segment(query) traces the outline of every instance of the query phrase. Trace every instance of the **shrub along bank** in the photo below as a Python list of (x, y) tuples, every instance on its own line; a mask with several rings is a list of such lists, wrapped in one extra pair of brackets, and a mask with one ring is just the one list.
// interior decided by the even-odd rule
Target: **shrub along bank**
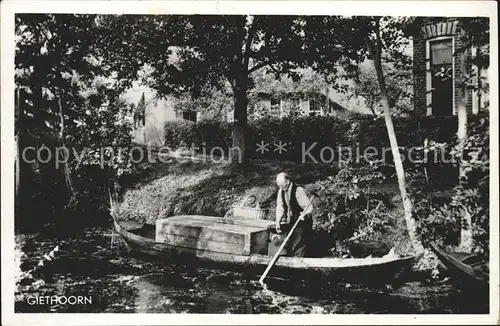
[[(388, 165), (393, 161), (385, 123), (382, 118), (375, 119), (371, 116), (351, 114), (349, 116), (307, 117), (293, 117), (281, 119), (271, 118), (250, 121), (248, 128), (247, 156), (251, 158), (298, 162), (311, 162), (334, 163), (340, 160), (346, 160), (348, 155), (363, 160), (372, 160), (383, 159)], [(204, 153), (218, 155), (223, 153), (227, 156), (232, 145), (232, 125), (225, 121), (203, 120), (197, 123), (186, 121), (170, 121), (165, 124), (165, 144), (171, 148), (188, 147)], [(405, 158), (416, 155), (415, 148), (422, 147), (426, 141), (441, 143), (454, 141), (457, 125), (457, 117), (426, 117), (412, 116), (394, 118), (398, 144)], [(441, 183), (451, 180), (456, 180), (456, 169), (449, 164), (441, 162), (427, 166), (428, 175)], [(411, 169), (412, 165), (408, 158), (404, 163), (407, 168)], [(284, 144), (283, 150), (278, 150), (278, 144)], [(259, 146), (268, 144), (264, 149)]]
[[(317, 143), (310, 152), (315, 157), (319, 157), (319, 150), (326, 146), (334, 148), (339, 146), (351, 148), (358, 146), (361, 151), (368, 147), (380, 148), (389, 147), (389, 142), (384, 119), (364, 115), (352, 114), (348, 117), (330, 116), (275, 118), (268, 118), (249, 121), (248, 130), (248, 143), (250, 156), (263, 159), (275, 159), (302, 162), (302, 143), (308, 148)], [(209, 151), (215, 147), (228, 148), (232, 143), (232, 124), (225, 121), (211, 120), (203, 120), (197, 123), (183, 120), (166, 121), (164, 128), (165, 134), (165, 145), (176, 148), (184, 144), (188, 147), (192, 145)], [(456, 116), (446, 117), (409, 116), (393, 118), (399, 146), (404, 147), (421, 146), (426, 138), (438, 142), (451, 141), (454, 137), (457, 127), (457, 120)], [(257, 146), (262, 141), (268, 143), (276, 143), (280, 142), (288, 144), (286, 154), (271, 150), (262, 154), (256, 152)]]

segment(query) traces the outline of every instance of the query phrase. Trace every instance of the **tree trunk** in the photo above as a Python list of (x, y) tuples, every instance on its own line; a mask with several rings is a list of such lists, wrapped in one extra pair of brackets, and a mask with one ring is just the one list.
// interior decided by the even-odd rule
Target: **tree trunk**
[(248, 159), (246, 149), (247, 121), (247, 109), (248, 101), (247, 94), (249, 70), (250, 51), (253, 38), (256, 29), (253, 16), (247, 16), (240, 26), (239, 40), (234, 42), (235, 49), (231, 64), (232, 77), (230, 81), (233, 89), (234, 109), (233, 144), (231, 150), (231, 162), (239, 166), (247, 164)]
[(467, 134), (467, 113), (466, 109), (468, 100), (468, 94), (466, 86), (467, 81), (465, 75), (467, 72), (468, 56), (467, 49), (462, 56), (460, 67), (460, 71), (463, 76), (460, 82), (460, 86), (458, 90), (458, 96), (457, 111), (458, 121), (457, 138), (460, 146), (460, 150), (463, 150), (462, 146), (466, 138)]
[(477, 68), (477, 76), (478, 80), (477, 85), (477, 110), (474, 112), (472, 112), (476, 115), (480, 113), (479, 112), (482, 108), (482, 83), (481, 79), (482, 71), (482, 67), (478, 65)]
[[(63, 168), (66, 185), (70, 199), (74, 194), (74, 189), (71, 176), (70, 169), (67, 162), (69, 158), (68, 156), (63, 163)], [(64, 137), (64, 117), (61, 93), (59, 93), (59, 97), (58, 101), (60, 118), (61, 122), (60, 127), (59, 138), (61, 146), (65, 149), (67, 149), (65, 144)]]
[(406, 186), (405, 174), (394, 128), (391, 115), (389, 99), (387, 93), (383, 72), (381, 60), (381, 44), (379, 24), (379, 19), (376, 22), (376, 49), (373, 49), (371, 42), (366, 35), (365, 39), (367, 46), (372, 56), (381, 92), (381, 100), (383, 107), (385, 122), (389, 138), (398, 181), (399, 188), (403, 204), (404, 214), (405, 220), (411, 243), (417, 252), (422, 252), (423, 248), (420, 242), (418, 241), (416, 231), (416, 225), (412, 215), (412, 203), (407, 193)]
[(17, 138), (16, 136), (17, 157), (15, 163), (15, 198), (16, 210), (19, 214), (21, 208), (22, 188), (21, 184), (24, 176), (27, 171), (26, 164), (22, 157), (22, 153), (24, 145), (24, 134), (25, 130), (24, 121), (24, 91), (22, 88), (18, 88), (16, 94), (17, 116), (18, 114), (17, 125)]
[(248, 159), (246, 153), (247, 116), (247, 107), (248, 101), (246, 92), (247, 90), (246, 82), (241, 77), (233, 78), (233, 88), (234, 110), (233, 143), (231, 150), (231, 162), (235, 163), (238, 165), (246, 163)]
[(328, 115), (332, 113), (330, 109), (330, 91), (328, 85), (325, 90), (325, 108), (323, 113), (326, 115)]
[[(467, 135), (467, 114), (468, 92), (466, 85), (467, 81), (467, 71), (469, 55), (467, 48), (463, 53), (460, 62), (460, 72), (462, 76), (458, 93), (457, 113), (458, 119), (457, 137), (460, 155), (459, 158), (459, 183), (463, 183), (466, 174), (463, 162), (464, 151), (464, 147)], [(460, 242), (459, 246), (461, 251), (470, 252), (472, 251), (472, 223), (470, 214), (465, 211), (462, 214), (462, 224)]]

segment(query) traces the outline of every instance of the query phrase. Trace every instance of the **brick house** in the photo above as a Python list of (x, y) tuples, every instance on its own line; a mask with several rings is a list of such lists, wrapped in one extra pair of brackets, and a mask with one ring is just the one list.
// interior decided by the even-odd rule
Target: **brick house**
[[(417, 28), (413, 34), (414, 89), (415, 110), (422, 115), (443, 116), (455, 115), (457, 111), (458, 91), (458, 82), (465, 72), (460, 69), (463, 54), (455, 51), (462, 46), (461, 36), (462, 32), (457, 19), (448, 17), (422, 17), (415, 20)], [(484, 99), (475, 91), (469, 90), (467, 109), (470, 113), (477, 114), (484, 105)], [(475, 69), (477, 74), (477, 67), (469, 63), (468, 68), (469, 72)], [(474, 56), (474, 49), (469, 49), (469, 58)]]

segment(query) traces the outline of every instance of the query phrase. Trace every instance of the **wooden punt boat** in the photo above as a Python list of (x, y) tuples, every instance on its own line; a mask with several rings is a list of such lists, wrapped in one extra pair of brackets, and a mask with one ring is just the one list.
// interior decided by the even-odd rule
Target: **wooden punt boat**
[(430, 246), (432, 250), (437, 256), (444, 266), (452, 281), (459, 287), (465, 290), (477, 292), (487, 293), (489, 289), (489, 282), (488, 261), (478, 255), (459, 252), (449, 252), (432, 242)]
[[(415, 256), (400, 257), (396, 255), (388, 255), (380, 258), (325, 258), (279, 257), (269, 275), (281, 278), (296, 278), (303, 279), (309, 276), (316, 279), (319, 277), (337, 280), (354, 281), (364, 283), (386, 283), (391, 282), (414, 262)], [(241, 268), (244, 273), (261, 274), (265, 269), (271, 260), (271, 256), (258, 254), (240, 255), (188, 248), (161, 243), (155, 241), (155, 225), (142, 224), (134, 222), (114, 220), (114, 227), (125, 243), (129, 251), (140, 254), (158, 257), (171, 263), (184, 265), (200, 263), (215, 264), (217, 268)]]

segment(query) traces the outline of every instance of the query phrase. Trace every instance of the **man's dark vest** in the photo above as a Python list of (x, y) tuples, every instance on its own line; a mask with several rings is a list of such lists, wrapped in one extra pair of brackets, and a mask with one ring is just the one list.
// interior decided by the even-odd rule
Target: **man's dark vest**
[[(298, 186), (294, 183), (292, 182), (290, 186), (293, 188), (291, 188), (290, 197), (290, 203), (292, 214), (293, 214), (291, 218), (290, 223), (294, 223), (299, 216), (303, 209), (299, 204), (297, 201), (296, 196), (296, 191)], [(287, 216), (288, 210), (287, 202), (285, 196), (285, 191), (282, 191), (281, 196), (282, 194), (282, 201), (284, 209), (285, 216)]]

